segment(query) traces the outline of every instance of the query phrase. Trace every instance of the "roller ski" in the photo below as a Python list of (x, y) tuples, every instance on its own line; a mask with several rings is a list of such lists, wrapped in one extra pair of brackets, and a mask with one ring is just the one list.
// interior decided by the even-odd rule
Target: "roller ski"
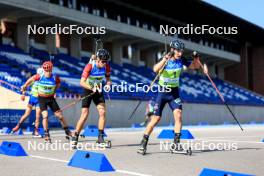
[(45, 130), (44, 135), (44, 142), (50, 144), (52, 143), (51, 140), (49, 132), (49, 130)]
[(101, 134), (99, 134), (98, 139), (96, 142), (96, 146), (100, 147), (104, 148), (103, 147), (107, 148), (111, 148), (112, 147), (111, 142), (110, 140), (104, 140), (103, 133)]
[(148, 137), (144, 135), (144, 136), (141, 142), (139, 149), (138, 148), (137, 153), (144, 155), (146, 154), (147, 149)]
[(192, 151), (190, 146), (187, 150), (183, 149), (180, 143), (172, 143), (170, 147), (170, 152), (173, 154), (179, 154), (192, 155)]
[(180, 143), (180, 138), (181, 134), (179, 133), (175, 133), (174, 140), (170, 147), (170, 149), (171, 153), (176, 154), (181, 154), (192, 155), (192, 151), (190, 146), (187, 150), (183, 149), (182, 145)]

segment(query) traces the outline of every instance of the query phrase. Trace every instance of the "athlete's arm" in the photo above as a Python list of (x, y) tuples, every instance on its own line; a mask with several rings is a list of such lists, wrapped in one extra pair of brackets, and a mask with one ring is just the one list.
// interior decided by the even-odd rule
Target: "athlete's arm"
[[(199, 58), (200, 59), (199, 55), (198, 57), (194, 57), (194, 58), (192, 62), (188, 68), (191, 69), (197, 69), (201, 68), (201, 66), (199, 62), (200, 62)], [(206, 64), (204, 64), (203, 70), (206, 75), (208, 73), (208, 69)]]
[(200, 67), (199, 62), (199, 58), (194, 58), (192, 62), (188, 68), (191, 69), (199, 69)]
[(167, 60), (171, 57), (172, 53), (170, 52), (168, 53), (161, 59), (160, 60), (158, 63), (153, 66), (153, 71), (156, 73), (158, 73), (162, 68), (165, 64)]
[(86, 81), (89, 76), (92, 69), (92, 64), (87, 64), (84, 69), (82, 75), (80, 82), (81, 87), (82, 87), (86, 89), (90, 90), (94, 89), (89, 85), (87, 84)]
[(21, 92), (23, 93), (24, 92), (25, 94), (26, 89), (30, 84), (31, 86), (31, 83), (35, 82), (33, 81), (38, 81), (40, 79), (40, 75), (39, 74), (35, 74), (37, 75), (34, 75), (27, 80), (25, 84), (21, 86)]
[(89, 90), (93, 90), (91, 89), (93, 88), (86, 83), (86, 80), (83, 76), (80, 81), (80, 85), (84, 88)]

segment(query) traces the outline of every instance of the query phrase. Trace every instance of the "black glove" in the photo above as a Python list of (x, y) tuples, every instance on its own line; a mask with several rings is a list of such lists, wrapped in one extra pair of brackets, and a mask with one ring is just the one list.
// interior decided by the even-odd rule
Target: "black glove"
[(200, 55), (197, 51), (193, 51), (192, 56), (194, 58), (200, 57)]

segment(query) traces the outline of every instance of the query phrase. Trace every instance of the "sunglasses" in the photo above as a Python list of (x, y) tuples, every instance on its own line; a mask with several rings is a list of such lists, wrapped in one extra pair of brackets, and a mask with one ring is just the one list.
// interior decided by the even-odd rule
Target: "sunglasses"
[(106, 64), (108, 62), (106, 61), (101, 61), (101, 63)]
[(174, 49), (174, 51), (180, 52), (184, 52), (184, 50), (182, 49)]

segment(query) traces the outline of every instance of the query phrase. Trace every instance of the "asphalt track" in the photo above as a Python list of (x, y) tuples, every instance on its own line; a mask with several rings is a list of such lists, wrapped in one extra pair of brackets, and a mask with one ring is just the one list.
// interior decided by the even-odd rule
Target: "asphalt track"
[[(184, 127), (184, 129), (189, 129), (196, 139), (191, 141), (195, 148), (195, 144), (205, 144), (204, 148), (199, 148), (193, 149), (192, 156), (181, 154), (171, 154), (170, 151), (163, 147), (160, 142), (166, 143), (167, 141), (156, 139), (161, 130), (170, 127), (159, 127), (155, 129), (153, 134), (150, 139), (147, 153), (144, 157), (136, 152), (143, 133), (143, 128), (113, 129), (106, 130), (108, 137), (112, 142), (112, 148), (103, 150), (94, 150), (93, 152), (104, 153), (116, 171), (114, 172), (101, 173), (68, 166), (66, 165), (73, 155), (75, 151), (67, 150), (33, 150), (29, 148), (29, 142), (39, 144), (43, 144), (43, 139), (33, 139), (31, 135), (27, 134), (22, 136), (0, 135), (0, 142), (5, 141), (12, 141), (19, 142), (26, 151), (29, 156), (25, 157), (13, 157), (4, 155), (0, 155), (0, 176), (7, 176), (68, 176), (115, 175), (171, 175), (194, 176), (199, 175), (203, 168), (208, 168), (242, 173), (256, 175), (264, 175), (264, 142), (261, 141), (264, 139), (264, 125), (244, 125), (244, 133), (236, 126), (204, 126)], [(54, 131), (51, 135), (53, 142), (58, 141), (62, 143), (68, 143), (64, 136), (62, 131)], [(94, 144), (95, 138), (80, 138), (81, 144)], [(225, 149), (217, 149), (212, 144), (219, 144), (220, 147), (225, 145)]]

